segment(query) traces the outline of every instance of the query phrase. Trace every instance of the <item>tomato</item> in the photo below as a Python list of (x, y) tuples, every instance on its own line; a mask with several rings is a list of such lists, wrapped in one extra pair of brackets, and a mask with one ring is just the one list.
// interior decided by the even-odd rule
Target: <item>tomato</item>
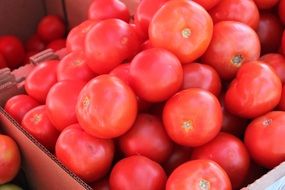
[(87, 82), (88, 81), (94, 77), (95, 77), (95, 73), (88, 67), (86, 58), (83, 51), (74, 51), (64, 57), (59, 63), (57, 69), (57, 77), (58, 81), (69, 80), (82, 80)]
[(279, 17), (283, 24), (285, 24), (285, 0), (280, 0), (278, 7), (278, 9)]
[(285, 121), (285, 112), (279, 111), (273, 111), (254, 119), (248, 126), (245, 133), (245, 138), (244, 140), (247, 147), (252, 158), (259, 164), (265, 167), (270, 169), (278, 165), (285, 160), (285, 149), (282, 142), (284, 138), (283, 133), (284, 135), (285, 129), (284, 123)]
[[(131, 63), (130, 68), (131, 85), (137, 95), (144, 100), (151, 102), (157, 102), (162, 101), (167, 99), (171, 96), (178, 91), (181, 86), (183, 79), (183, 71), (180, 62), (176, 56), (170, 52), (161, 48), (153, 48), (141, 52), (135, 56)], [(160, 74), (157, 72), (160, 71)]]
[(130, 87), (117, 77), (109, 75), (100, 75), (87, 83), (80, 93), (77, 103), (76, 110), (76, 114), (78, 121), (81, 126), (87, 133), (100, 138), (112, 138), (117, 137), (123, 134), (130, 129), (135, 121), (137, 113), (137, 102), (136, 97)]
[(32, 51), (39, 52), (45, 49), (45, 44), (37, 34), (32, 35), (27, 41), (26, 40), (25, 47), (27, 51)]
[(228, 175), (231, 181), (232, 186), (234, 189), (238, 189), (242, 187), (243, 182), (247, 175), (250, 163), (250, 158), (246, 148), (242, 141), (236, 137), (232, 135), (225, 133), (221, 132), (211, 141), (206, 144), (196, 148), (192, 152), (192, 159), (209, 159), (215, 162), (221, 166), (225, 171)]
[(283, 28), (282, 24), (278, 18), (278, 17), (271, 13), (260, 14), (260, 20), (259, 25), (257, 29), (257, 33), (259, 37), (261, 43), (261, 47), (262, 53), (277, 52), (278, 48), (279, 49), (282, 36)]
[(150, 41), (151, 40), (146, 40), (141, 46), (141, 50), (143, 50), (141, 51), (146, 50), (154, 47), (152, 45)]
[(187, 63), (191, 62), (201, 56), (206, 50), (211, 41), (213, 29), (213, 25), (212, 20), (210, 16), (205, 9), (198, 4), (194, 2), (186, 0), (173, 0), (165, 3), (156, 13), (150, 23), (149, 28), (149, 37), (151, 44), (155, 47), (165, 48), (173, 53), (179, 58), (182, 63)]
[(49, 48), (53, 50), (54, 51), (55, 51), (65, 48), (66, 44), (66, 40), (62, 38), (58, 39), (52, 41), (48, 44), (47, 45), (46, 49), (47, 47), (47, 49)]
[(24, 190), (22, 188), (16, 185), (12, 184), (3, 184), (5, 185), (0, 185), (0, 190)]
[(246, 118), (254, 118), (263, 114), (273, 109), (279, 102), (281, 97), (282, 85), (281, 81), (277, 75), (272, 68), (265, 64), (261, 62), (257, 61), (252, 61), (254, 62), (249, 62), (243, 65), (238, 72), (236, 78), (232, 82), (230, 86), (225, 95), (225, 106), (229, 112), (235, 115)]
[(248, 61), (257, 60), (260, 54), (260, 43), (257, 34), (248, 26), (244, 24), (238, 22), (232, 21), (223, 21), (218, 23), (214, 27), (213, 37), (209, 47), (205, 53), (202, 58), (202, 62), (211, 65), (219, 74), (222, 79), (228, 80), (233, 79), (242, 64)]
[(191, 88), (179, 92), (172, 97), (167, 101), (163, 111), (163, 122), (167, 132), (173, 141), (181, 145), (188, 146), (193, 146), (193, 147), (202, 145), (210, 141), (217, 135), (221, 128), (222, 120), (222, 113), (221, 106), (217, 98), (211, 93), (207, 91), (201, 89), (195, 88)]
[(0, 172), (0, 184), (4, 184), (12, 180), (17, 174), (20, 168), (21, 160), (20, 152), (18, 147), (15, 141), (11, 138), (9, 136), (3, 135), (0, 134)]
[(280, 1), (278, 0), (254, 0), (256, 5), (257, 5), (259, 9), (269, 9), (275, 6)]
[(49, 150), (53, 152), (59, 133), (55, 127), (53, 126), (48, 117), (47, 114), (46, 106), (45, 105), (41, 105), (32, 109), (26, 113), (21, 123), (22, 127), (25, 129), (43, 145)]
[(89, 59), (88, 64), (93, 71), (98, 74), (108, 73), (115, 67), (121, 63), (128, 58), (133, 57), (138, 50), (140, 45), (139, 39), (136, 33), (132, 27), (128, 24), (121, 20), (117, 19), (108, 19), (98, 23), (87, 33), (85, 41), (85, 51), (87, 59)]
[(44, 42), (48, 43), (59, 38), (60, 38), (64, 37), (65, 33), (65, 26), (62, 20), (58, 16), (52, 15), (48, 15), (44, 17), (43, 17), (38, 24), (37, 29), (37, 34)]
[(220, 1), (221, 3), (221, 0), (210, 0), (212, 1), (206, 0), (192, 0), (195, 2), (199, 4), (205, 8), (207, 10), (209, 10), (216, 6)]
[(9, 35), (5, 35), (0, 37), (0, 52), (4, 57), (8, 66), (10, 69), (14, 69), (22, 65), (25, 57), (25, 53), (24, 46), (20, 40), (20, 39), (15, 36)]
[(103, 20), (107, 19), (114, 18), (120, 19), (126, 22), (129, 22), (130, 16), (128, 9), (124, 3), (119, 0), (94, 0), (90, 5), (88, 11), (88, 18), (90, 19)]
[(176, 168), (168, 178), (166, 186), (166, 190), (176, 190), (180, 189), (187, 190), (209, 190), (207, 189), (216, 190), (231, 190), (231, 183), (229, 178), (226, 173), (219, 165), (212, 161), (208, 160), (192, 160), (194, 161), (189, 161), (183, 164)]
[(167, 178), (165, 173), (161, 166), (155, 162), (143, 156), (131, 156), (126, 158), (125, 158), (116, 163), (111, 172), (110, 179), (109, 178), (110, 185), (110, 189), (115, 190), (131, 190), (135, 189), (144, 190), (164, 190), (165, 184)]
[(280, 50), (283, 55), (285, 55), (285, 30), (282, 35), (281, 44), (281, 45), (280, 49), (282, 50)]
[(85, 39), (86, 35), (89, 31), (98, 21), (94, 20), (86, 20), (75, 27), (69, 32), (66, 41), (66, 47), (69, 52), (74, 51), (80, 51), (84, 50), (85, 43)]
[(0, 69), (7, 67), (8, 67), (8, 65), (3, 55), (0, 53)]
[(75, 124), (68, 127), (62, 131), (56, 143), (55, 150), (56, 156), (63, 164), (77, 175), (82, 179), (87, 182), (92, 182), (104, 176), (108, 171), (111, 165), (113, 159), (114, 153), (114, 143), (110, 140), (100, 139), (87, 134), (88, 133), (84, 132), (78, 124)]
[(278, 105), (278, 109), (281, 111), (285, 111), (285, 84), (283, 84), (282, 88), (282, 92), (281, 99)]
[(195, 88), (199, 88), (204, 89), (212, 93), (217, 96), (220, 94), (221, 88), (221, 82), (220, 78), (218, 74), (211, 66), (203, 64), (194, 63), (190, 63), (188, 64), (184, 64), (183, 67), (183, 80), (182, 89)]
[(49, 60), (51, 61), (46, 61), (41, 63), (35, 67), (32, 71), (27, 77), (25, 81), (25, 89), (28, 95), (29, 95), (41, 103), (45, 103), (47, 95), (50, 89), (57, 81), (56, 71), (59, 61), (55, 60)]
[(103, 179), (96, 182), (91, 185), (92, 189), (95, 190), (110, 190), (110, 187), (109, 182), (107, 178), (103, 178)]
[(39, 106), (39, 104), (36, 100), (31, 97), (27, 95), (21, 94), (22, 95), (17, 95), (10, 98), (6, 103), (4, 108), (6, 112), (10, 114), (18, 123), (22, 123), (21, 122), (23, 118), (26, 113), (27, 112), (37, 106)]
[[(145, 156), (152, 160), (157, 162), (162, 163), (167, 160), (171, 153), (173, 146), (173, 144), (166, 132), (161, 121), (156, 117), (152, 115), (148, 114), (139, 114), (134, 124), (130, 130), (119, 138), (120, 149), (124, 152), (126, 156), (136, 155), (140, 155)], [(155, 140), (151, 141), (149, 139), (150, 135)]]

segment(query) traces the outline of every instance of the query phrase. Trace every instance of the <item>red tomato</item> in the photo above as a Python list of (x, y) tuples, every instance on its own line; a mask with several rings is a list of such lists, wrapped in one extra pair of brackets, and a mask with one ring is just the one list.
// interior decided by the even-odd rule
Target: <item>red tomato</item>
[(124, 3), (119, 0), (93, 0), (93, 1), (89, 7), (88, 14), (89, 19), (103, 20), (107, 19), (114, 18), (120, 19), (126, 22), (129, 22), (130, 16), (128, 9)]
[(36, 100), (31, 97), (27, 95), (21, 94), (22, 95), (17, 95), (10, 98), (6, 103), (4, 108), (6, 112), (10, 114), (18, 123), (21, 123), (24, 116), (28, 111), (36, 107), (37, 106), (39, 106), (39, 104)]
[(238, 70), (243, 63), (248, 61), (257, 60), (260, 54), (260, 43), (257, 35), (253, 29), (246, 25), (238, 22), (232, 21), (223, 21), (218, 23), (214, 27), (213, 37), (209, 47), (205, 53), (202, 58), (202, 62), (210, 65), (216, 69), (222, 79), (230, 80), (235, 76)]
[(152, 45), (150, 41), (151, 40), (146, 40), (141, 46), (141, 50), (143, 50), (141, 51), (146, 50), (154, 47)]
[(108, 140), (96, 138), (84, 132), (78, 124), (75, 124), (68, 127), (62, 131), (56, 143), (55, 152), (57, 157), (63, 164), (77, 175), (82, 179), (87, 182), (92, 182), (104, 176), (108, 171), (111, 165), (113, 159), (114, 153), (114, 145), (112, 140)]
[(86, 58), (83, 51), (74, 51), (64, 57), (59, 63), (57, 69), (57, 77), (58, 81), (69, 80), (82, 80), (87, 82), (88, 81), (94, 77), (95, 77), (95, 73), (88, 67)]
[(282, 92), (281, 99), (278, 105), (278, 109), (281, 111), (285, 111), (285, 84), (283, 84), (282, 88)]
[(45, 44), (37, 34), (32, 35), (26, 42), (25, 45), (26, 50), (29, 51), (39, 52), (45, 49)]
[(211, 41), (213, 29), (213, 25), (212, 20), (210, 16), (205, 9), (198, 4), (192, 1), (184, 0), (173, 0), (167, 2), (157, 11), (152, 20), (149, 27), (149, 38), (151, 42), (154, 47), (159, 47), (164, 48), (172, 52), (179, 58), (182, 63), (187, 63), (191, 62), (201, 56), (206, 50)]
[(181, 86), (183, 79), (183, 71), (180, 62), (176, 56), (170, 52), (161, 48), (153, 48), (141, 52), (135, 56), (131, 63), (130, 68), (131, 85), (137, 95), (144, 100), (151, 102), (156, 102), (163, 101), (167, 99), (171, 96), (178, 91)]
[(3, 135), (0, 134), (0, 164), (0, 184), (4, 184), (11, 181), (14, 177), (15, 178), (20, 168), (21, 160), (20, 152), (18, 147), (15, 141), (11, 138), (9, 136)]
[(110, 190), (109, 180), (107, 178), (103, 178), (103, 179), (96, 182), (91, 185), (92, 189), (95, 190)]
[(207, 91), (201, 89), (195, 88), (192, 88), (179, 92), (167, 101), (163, 111), (163, 122), (167, 132), (173, 141), (181, 145), (188, 146), (199, 146), (204, 144), (210, 141), (217, 135), (221, 128), (222, 120), (222, 112), (220, 104), (217, 98), (211, 93)]
[(281, 48), (280, 46), (281, 52), (284, 56), (285, 54), (285, 31), (284, 29), (282, 36), (281, 43)]
[(77, 120), (75, 110), (76, 105), (79, 94), (81, 90), (84, 86), (86, 83), (85, 81), (73, 80), (65, 80), (67, 81), (62, 81), (55, 84), (50, 90), (47, 96), (46, 102), (47, 108), (47, 113), (49, 118), (51, 122), (57, 129), (57, 130), (61, 131), (68, 126), (72, 124), (77, 123)]
[(48, 44), (47, 45), (46, 49), (47, 47), (47, 49), (49, 48), (53, 50), (53, 51), (57, 51), (61, 49), (65, 48), (66, 44), (66, 40), (62, 38), (63, 39), (57, 39), (52, 41)]
[(218, 74), (211, 66), (203, 64), (194, 63), (190, 63), (188, 64), (184, 64), (183, 67), (183, 80), (182, 89), (195, 88), (200, 88), (208, 91), (212, 93), (217, 96), (220, 94), (221, 88), (221, 82), (220, 78)]
[(273, 111), (254, 119), (248, 126), (245, 133), (245, 138), (244, 140), (247, 147), (251, 156), (256, 162), (265, 167), (270, 169), (278, 165), (285, 160), (285, 148), (283, 143), (285, 128), (284, 124), (285, 120), (285, 112), (277, 111)]
[[(166, 132), (161, 121), (156, 117), (152, 115), (148, 114), (139, 114), (134, 124), (130, 130), (119, 138), (120, 149), (124, 152), (126, 156), (136, 155), (140, 155), (145, 156), (154, 161), (161, 163), (165, 162), (170, 155), (173, 147), (173, 144)], [(155, 140), (151, 141), (149, 139), (150, 135)]]
[(80, 51), (84, 50), (85, 43), (85, 39), (86, 35), (89, 31), (98, 21), (94, 20), (86, 20), (77, 26), (72, 29), (68, 34), (66, 41), (66, 47), (69, 52), (74, 51)]
[(278, 0), (254, 0), (256, 5), (257, 5), (259, 9), (269, 9), (275, 6), (280, 1)]
[(100, 138), (112, 138), (117, 137), (123, 134), (130, 129), (134, 122), (136, 118), (137, 112), (137, 102), (136, 97), (131, 88), (118, 78), (114, 76), (108, 75), (101, 75), (89, 81), (86, 85), (82, 90), (80, 94), (77, 102), (76, 113), (79, 123), (82, 127), (87, 133)]
[(167, 178), (165, 173), (161, 166), (157, 163), (143, 156), (132, 156), (123, 159), (116, 163), (111, 172), (110, 179), (109, 178), (110, 185), (110, 189), (115, 190), (132, 190), (136, 189), (143, 190), (164, 190), (165, 184)]
[(278, 17), (271, 13), (260, 14), (260, 20), (259, 25), (257, 29), (257, 33), (259, 37), (261, 44), (261, 46), (262, 54), (272, 52), (277, 52), (280, 46), (282, 37), (283, 28), (282, 24), (278, 18)]
[(117, 19), (108, 19), (98, 23), (87, 33), (85, 41), (85, 51), (87, 59), (89, 59), (88, 64), (93, 71), (98, 74), (108, 73), (115, 67), (121, 63), (125, 60), (135, 55), (138, 50), (140, 45), (138, 36), (132, 27), (128, 24), (121, 20)]
[(194, 160), (185, 163), (176, 168), (168, 178), (166, 186), (166, 190), (204, 190), (231, 190), (231, 183), (229, 178), (226, 173), (219, 165), (212, 161), (208, 160)]
[(0, 53), (0, 69), (7, 67), (8, 67), (8, 65), (3, 55)]
[(283, 24), (285, 24), (285, 0), (280, 0), (278, 8), (279, 17)]
[(57, 81), (56, 71), (59, 61), (55, 60), (50, 60), (52, 61), (46, 61), (36, 66), (33, 70), (28, 76), (25, 81), (25, 89), (28, 95), (29, 95), (34, 98), (41, 103), (45, 103), (47, 95), (50, 89)]
[(211, 1), (207, 0), (192, 0), (195, 2), (199, 4), (205, 8), (207, 10), (209, 10), (216, 6), (221, 0), (209, 0)]
[(53, 152), (53, 151), (55, 147), (56, 141), (59, 135), (59, 133), (55, 127), (52, 124), (49, 119), (47, 115), (46, 107), (45, 105), (41, 105), (32, 109), (26, 113), (21, 123), (24, 129), (25, 129), (43, 145), (49, 150)]
[(226, 93), (225, 98), (225, 105), (226, 109), (235, 115), (246, 118), (253, 118), (261, 115), (273, 109), (279, 102), (281, 97), (282, 85), (281, 81), (277, 75), (272, 68), (261, 62), (257, 61), (252, 61), (254, 62), (249, 62), (243, 65), (238, 72), (236, 78), (232, 82), (229, 88)]
[(16, 36), (8, 35), (4, 35), (6, 36), (1, 36), (0, 41), (0, 52), (4, 57), (8, 66), (10, 69), (14, 69), (22, 65), (25, 57), (25, 52), (24, 47), (21, 41)]

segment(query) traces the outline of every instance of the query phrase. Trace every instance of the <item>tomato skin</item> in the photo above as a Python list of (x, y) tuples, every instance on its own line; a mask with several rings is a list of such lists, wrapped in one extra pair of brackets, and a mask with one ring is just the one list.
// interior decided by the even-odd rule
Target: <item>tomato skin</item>
[(275, 6), (280, 1), (278, 0), (254, 0), (255, 4), (257, 5), (259, 9), (269, 9)]
[[(96, 138), (84, 132), (78, 124), (75, 124), (68, 127), (62, 131), (56, 143), (55, 152), (58, 159), (68, 168), (76, 174), (82, 179), (87, 182), (92, 182), (104, 176), (108, 171), (111, 165), (113, 159), (114, 153), (114, 145), (112, 140), (108, 140)], [(80, 152), (80, 154), (77, 153)]]
[(285, 111), (285, 84), (283, 84), (282, 88), (282, 92), (281, 99), (278, 105), (278, 110), (283, 111)]
[(213, 37), (210, 45), (205, 53), (202, 58), (202, 62), (214, 67), (219, 74), (222, 79), (228, 80), (233, 79), (242, 64), (248, 61), (257, 60), (260, 55), (260, 43), (257, 34), (251, 28), (244, 24), (238, 22), (232, 21), (224, 21), (217, 23), (214, 27)]
[[(139, 114), (133, 126), (128, 132), (123, 135), (119, 137), (119, 141), (120, 149), (124, 152), (126, 156), (136, 155), (140, 155), (145, 156), (159, 163), (162, 163), (167, 160), (167, 159), (171, 153), (173, 146), (173, 144), (166, 132), (161, 121), (156, 117), (152, 115), (148, 114)], [(153, 141), (149, 141), (150, 134), (154, 140)]]
[(229, 178), (226, 173), (219, 165), (212, 161), (208, 160), (193, 160), (185, 163), (176, 168), (169, 177), (166, 184), (166, 190), (176, 190), (180, 189), (187, 190), (199, 190), (203, 189), (220, 190), (231, 190), (231, 183)]
[(21, 122), (23, 118), (26, 113), (27, 112), (37, 106), (39, 106), (39, 104), (36, 100), (31, 97), (27, 95), (21, 94), (22, 95), (17, 95), (10, 98), (6, 103), (4, 108), (6, 112), (10, 114), (18, 123), (22, 123)]
[(241, 67), (237, 74), (236, 79), (233, 80), (230, 86), (225, 95), (225, 106), (228, 111), (235, 115), (246, 118), (254, 118), (272, 110), (279, 102), (281, 97), (282, 85), (281, 81), (277, 75), (270, 66), (258, 61), (254, 61), (252, 62), (248, 62)]
[(26, 79), (25, 84), (25, 89), (28, 95), (29, 95), (41, 103), (45, 103), (47, 95), (50, 89), (57, 81), (56, 71), (59, 61), (55, 60), (50, 60), (52, 61), (46, 61), (36, 66)]
[[(178, 144), (186, 146), (194, 146), (192, 147), (200, 146), (208, 142), (214, 138), (218, 133), (221, 129), (222, 119), (222, 113), (221, 106), (218, 100), (214, 95), (207, 91), (201, 89), (195, 88), (191, 88), (179, 92), (169, 99), (166, 103), (163, 112), (163, 122), (167, 132), (171, 139)], [(206, 121), (205, 118), (209, 118)]]
[(165, 173), (161, 166), (155, 162), (143, 156), (131, 156), (126, 158), (125, 158), (116, 163), (111, 172), (110, 179), (109, 178), (110, 185), (110, 189), (115, 190), (131, 190), (135, 189), (146, 190), (164, 190), (165, 184), (167, 178)]
[(0, 53), (0, 69), (7, 67), (8, 67), (7, 63), (3, 55)]
[(37, 34), (32, 35), (26, 42), (25, 45), (26, 50), (29, 51), (39, 52), (45, 49), (45, 44)]
[(285, 0), (280, 0), (278, 7), (278, 9), (279, 17), (283, 24), (285, 24)]
[(207, 10), (209, 10), (216, 6), (220, 1), (221, 3), (221, 0), (210, 0), (212, 1), (206, 0), (192, 0), (195, 2), (199, 4), (205, 8)]
[(285, 119), (285, 112), (279, 111), (274, 111), (266, 113), (266, 114), (254, 119), (248, 126), (245, 133), (245, 137), (244, 142), (247, 147), (252, 158), (259, 164), (267, 168), (271, 169), (279, 164), (284, 161), (285, 157), (285, 150), (282, 141), (284, 138), (283, 133), (284, 135), (285, 129), (284, 125)]
[(173, 0), (167, 2), (157, 11), (152, 20), (149, 27), (149, 38), (153, 46), (167, 49), (176, 55), (182, 63), (187, 63), (191, 62), (201, 56), (206, 50), (211, 41), (213, 29), (213, 24), (212, 20), (210, 16), (205, 9), (198, 4), (192, 1), (184, 0)]
[[(281, 47), (280, 47), (281, 50), (280, 50), (282, 54), (285, 55), (285, 32), (283, 30), (282, 39), (281, 39)], [(284, 3), (285, 4), (285, 3)], [(285, 6), (285, 5), (284, 6)]]
[(124, 3), (118, 0), (95, 0), (90, 4), (88, 12), (88, 18), (90, 19), (103, 20), (113, 18), (120, 19), (126, 22), (129, 22), (130, 16), (128, 9)]
[(21, 157), (19, 149), (16, 143), (11, 137), (5, 135), (1, 135), (0, 133), (0, 164), (0, 184), (4, 184), (11, 181), (14, 177), (15, 178), (20, 168), (21, 161)]
[(117, 137), (123, 134), (130, 129), (134, 122), (136, 118), (137, 112), (137, 102), (136, 97), (131, 88), (118, 78), (114, 76), (108, 75), (101, 75), (96, 77), (87, 83), (80, 93), (77, 103), (76, 109), (76, 113), (78, 121), (81, 126), (87, 133), (99, 138), (112, 138)]
[(47, 48), (49, 48), (53, 50), (53, 51), (57, 51), (61, 49), (65, 48), (66, 44), (66, 40), (63, 38), (59, 39), (58, 39), (51, 41), (48, 45), (47, 43)]

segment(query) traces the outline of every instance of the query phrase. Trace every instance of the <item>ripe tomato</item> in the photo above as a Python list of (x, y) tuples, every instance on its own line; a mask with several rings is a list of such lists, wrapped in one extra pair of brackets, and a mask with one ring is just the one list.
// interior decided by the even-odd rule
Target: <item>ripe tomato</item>
[(48, 15), (44, 17), (43, 17), (38, 24), (37, 29), (37, 34), (44, 42), (48, 43), (59, 38), (60, 38), (64, 37), (65, 33), (65, 26), (63, 22), (58, 16), (52, 15)]
[(278, 9), (279, 17), (283, 24), (285, 24), (285, 0), (280, 0), (278, 7)]
[(49, 150), (50, 150), (52, 153), (55, 147), (56, 141), (59, 135), (59, 133), (55, 127), (52, 124), (49, 119), (47, 115), (46, 107), (45, 105), (41, 105), (32, 109), (26, 113), (21, 123), (22, 127), (25, 129), (43, 145)]
[(157, 11), (152, 20), (149, 27), (149, 38), (151, 42), (154, 47), (159, 47), (164, 48), (172, 52), (179, 58), (182, 63), (187, 63), (191, 62), (201, 56), (206, 50), (211, 40), (213, 29), (213, 25), (212, 20), (210, 16), (205, 9), (204, 9), (198, 4), (194, 2), (186, 0), (173, 0), (167, 2)]
[[(130, 130), (119, 138), (119, 143), (121, 151), (127, 156), (136, 155), (140, 155), (145, 156), (154, 161), (161, 163), (165, 162), (171, 153), (173, 146), (173, 144), (166, 132), (161, 121), (156, 117), (152, 115), (148, 114), (139, 114), (134, 124)], [(150, 135), (155, 140), (151, 141), (149, 139)]]
[(120, 19), (126, 22), (129, 22), (130, 16), (130, 14), (127, 7), (124, 3), (119, 0), (93, 0), (93, 1), (89, 7), (88, 14), (88, 18), (90, 19), (103, 20), (107, 19), (114, 18)]
[(285, 111), (285, 84), (283, 84), (282, 88), (282, 92), (281, 99), (278, 105), (278, 109), (282, 111)]
[(218, 23), (214, 27), (213, 37), (209, 47), (205, 53), (202, 58), (202, 62), (210, 65), (216, 69), (222, 79), (229, 80), (233, 78), (240, 67), (244, 62), (255, 60), (259, 59), (260, 51), (260, 43), (257, 35), (253, 29), (246, 25), (238, 22), (232, 21), (223, 21)]
[(208, 91), (212, 93), (217, 96), (220, 94), (221, 88), (221, 82), (220, 78), (218, 74), (211, 66), (203, 64), (194, 63), (190, 63), (188, 64), (184, 64), (183, 67), (183, 80), (182, 89), (195, 88), (200, 88)]
[(225, 133), (221, 132), (211, 141), (206, 144), (199, 147), (193, 149), (192, 155), (192, 159), (209, 159), (217, 163), (223, 168), (230, 178), (233, 189), (237, 189), (241, 188), (245, 179), (247, 175), (250, 163), (250, 158), (246, 148), (242, 141), (236, 137), (232, 135)]
[(0, 172), (0, 184), (4, 184), (12, 180), (17, 174), (20, 168), (21, 160), (20, 152), (18, 147), (15, 141), (11, 138), (9, 136), (3, 135), (0, 134)]
[(0, 53), (0, 69), (7, 67), (8, 67), (8, 65), (3, 55)]
[(81, 126), (87, 133), (100, 138), (112, 138), (117, 137), (123, 134), (130, 129), (134, 122), (136, 118), (137, 112), (137, 102), (136, 97), (131, 88), (118, 78), (114, 76), (108, 75), (100, 75), (87, 83), (80, 93), (77, 103), (76, 109), (76, 113), (78, 121)]
[(108, 73), (115, 67), (121, 63), (125, 60), (135, 55), (139, 48), (140, 44), (139, 39), (136, 33), (132, 27), (128, 24), (121, 20), (117, 19), (108, 19), (98, 23), (87, 33), (85, 41), (85, 51), (87, 59), (89, 59), (88, 64), (93, 71), (98, 74)]
[(201, 89), (195, 88), (191, 88), (179, 92), (172, 97), (167, 101), (163, 111), (163, 122), (167, 132), (173, 141), (181, 145), (188, 146), (199, 146), (204, 144), (210, 141), (217, 135), (221, 128), (222, 120), (222, 112), (220, 104), (217, 98), (211, 93), (207, 91)]
[(245, 133), (245, 138), (244, 140), (247, 147), (251, 156), (256, 162), (265, 167), (270, 169), (276, 166), (285, 160), (285, 149), (283, 143), (285, 128), (284, 124), (285, 120), (285, 112), (277, 111), (273, 111), (254, 119), (248, 126)]
[(56, 128), (57, 130), (61, 131), (68, 126), (72, 124), (77, 123), (76, 112), (75, 114), (75, 109), (79, 94), (81, 90), (84, 86), (86, 83), (85, 81), (73, 80), (67, 80), (65, 81), (61, 81), (55, 84), (50, 90), (47, 96), (46, 102), (47, 108), (47, 113), (49, 118), (51, 122)]
[(280, 46), (281, 52), (284, 56), (285, 54), (285, 30), (282, 35), (281, 44), (281, 48)]
[(45, 49), (45, 44), (37, 34), (32, 35), (26, 42), (25, 45), (26, 51), (30, 51), (39, 52)]
[(221, 0), (210, 0), (212, 1), (206, 0), (192, 0), (195, 2), (201, 5), (202, 6), (207, 10), (209, 10), (216, 6)]
[(28, 111), (36, 107), (37, 106), (39, 106), (39, 104), (36, 100), (31, 97), (27, 95), (21, 94), (22, 95), (17, 95), (10, 98), (6, 103), (4, 108), (6, 112), (10, 114), (18, 123), (21, 123), (24, 116)]
[(253, 118), (261, 115), (273, 109), (279, 102), (281, 97), (282, 85), (281, 81), (277, 75), (272, 68), (265, 64), (261, 62), (257, 61), (252, 61), (254, 62), (249, 62), (243, 65), (238, 72), (236, 78), (232, 82), (230, 86), (225, 95), (225, 105), (228, 111), (238, 116), (248, 118)]
[(278, 0), (254, 0), (256, 5), (257, 5), (259, 9), (269, 9), (275, 6), (280, 1)]
[(68, 127), (62, 131), (56, 143), (55, 149), (56, 157), (68, 168), (76, 174), (82, 179), (87, 182), (92, 182), (104, 176), (108, 171), (111, 165), (113, 159), (114, 153), (114, 145), (112, 140), (100, 139), (87, 134), (88, 133), (84, 132), (78, 124), (75, 124)]
[(143, 50), (141, 51), (146, 50), (154, 47), (152, 45), (150, 41), (151, 40), (146, 40), (141, 46), (141, 50)]
[(52, 61), (46, 61), (36, 66), (33, 70), (28, 76), (25, 81), (25, 89), (28, 95), (29, 95), (41, 103), (45, 103), (47, 95), (50, 89), (57, 81), (56, 71), (59, 61), (55, 60), (50, 60)]
[(192, 160), (194, 161), (189, 161), (183, 164), (176, 168), (168, 178), (166, 186), (166, 190), (194, 190), (209, 190), (207, 189), (216, 190), (231, 190), (231, 183), (229, 178), (226, 173), (219, 165), (212, 161), (208, 160)]
[(24, 47), (21, 41), (16, 36), (8, 35), (4, 35), (6, 36), (1, 36), (0, 41), (0, 52), (4, 57), (8, 66), (10, 69), (14, 69), (22, 65), (25, 57), (25, 52)]
[(132, 156), (125, 158), (116, 163), (111, 172), (110, 179), (109, 178), (110, 185), (110, 189), (115, 190), (132, 190), (136, 189), (143, 190), (164, 190), (167, 177), (164, 171), (161, 166), (157, 163), (143, 156)]
[(49, 44), (48, 43), (46, 48), (48, 49), (49, 48), (53, 50), (53, 51), (57, 51), (61, 49), (65, 48), (66, 44), (66, 40), (62, 38), (58, 39), (51, 41)]

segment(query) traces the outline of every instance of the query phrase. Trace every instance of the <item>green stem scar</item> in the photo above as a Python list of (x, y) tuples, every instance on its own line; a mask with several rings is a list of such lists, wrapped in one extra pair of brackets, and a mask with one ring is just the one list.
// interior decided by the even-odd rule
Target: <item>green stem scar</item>
[(181, 31), (181, 36), (182, 34), (183, 38), (189, 38), (190, 37), (192, 33), (190, 29), (189, 28), (185, 28)]
[(237, 67), (240, 67), (242, 64), (244, 60), (243, 56), (241, 55), (236, 55), (231, 59), (231, 63)]

